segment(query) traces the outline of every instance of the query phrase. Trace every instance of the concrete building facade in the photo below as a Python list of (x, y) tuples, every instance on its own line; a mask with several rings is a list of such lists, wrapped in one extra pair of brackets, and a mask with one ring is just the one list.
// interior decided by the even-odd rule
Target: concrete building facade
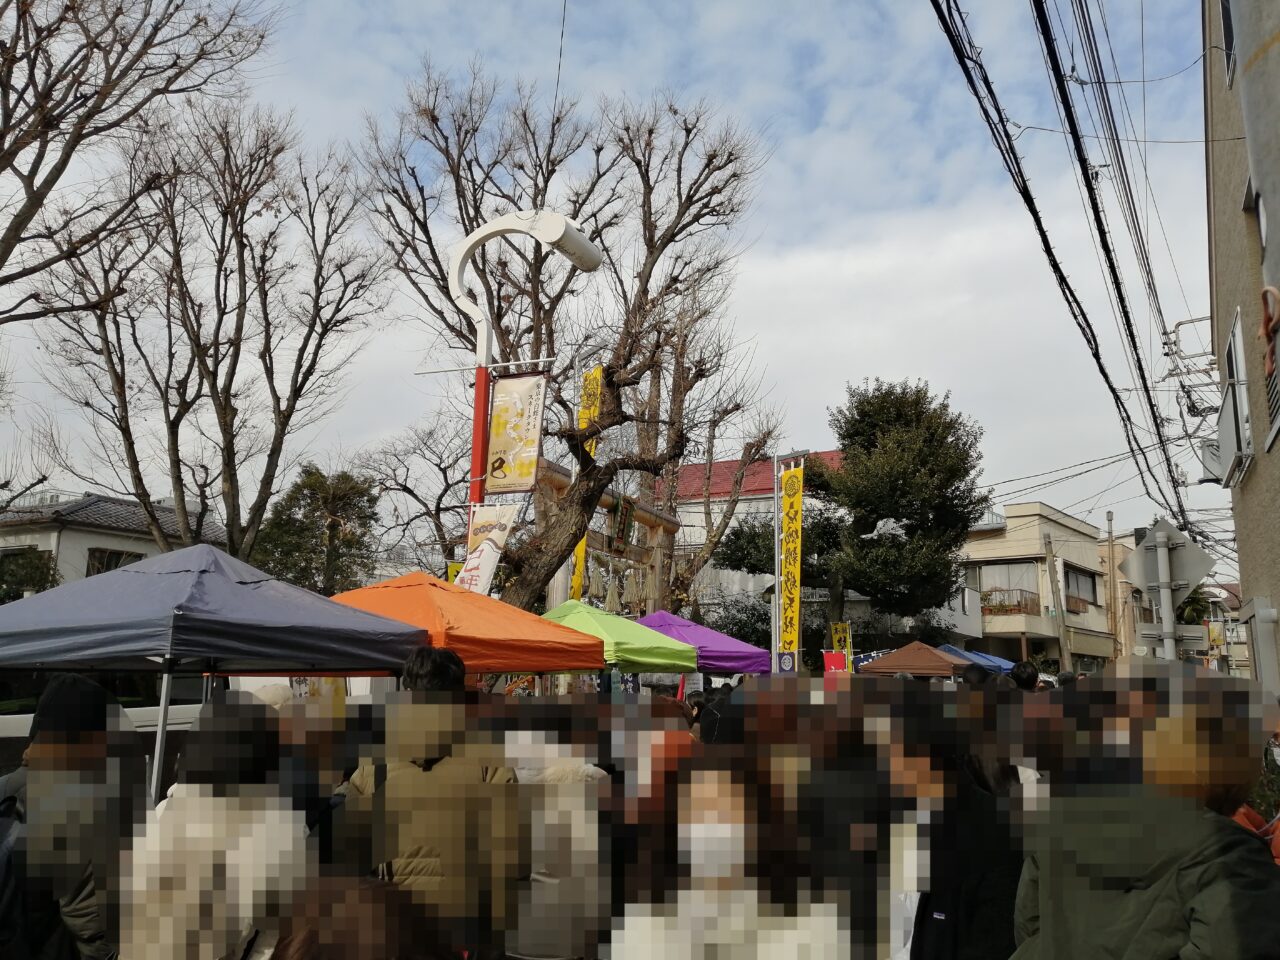
[[(1239, 554), (1241, 601), (1239, 618), (1253, 642), (1252, 659), (1256, 676), (1271, 690), (1280, 692), (1280, 660), (1276, 647), (1276, 603), (1280, 601), (1280, 422), (1280, 386), (1272, 359), (1277, 325), (1264, 326), (1264, 287), (1280, 283), (1280, 249), (1267, 243), (1267, 205), (1280, 210), (1280, 56), (1273, 35), (1280, 30), (1280, 6), (1269, 0), (1205, 0), (1202, 7), (1205, 56), (1203, 64), (1208, 253), (1212, 341), (1222, 393), (1218, 435), (1210, 470), (1230, 490)], [(1280, 313), (1280, 296), (1272, 295), (1270, 314)], [(1273, 265), (1264, 271), (1264, 259)]]
[(1098, 550), (1099, 529), (1041, 502), (1007, 504), (971, 533), (965, 548), (972, 580), (976, 579), (982, 610), (982, 645), (975, 648), (1013, 661), (1038, 656), (1057, 663), (1061, 669), (1093, 668), (1116, 656), (1115, 638), (1109, 619), (1105, 572)]

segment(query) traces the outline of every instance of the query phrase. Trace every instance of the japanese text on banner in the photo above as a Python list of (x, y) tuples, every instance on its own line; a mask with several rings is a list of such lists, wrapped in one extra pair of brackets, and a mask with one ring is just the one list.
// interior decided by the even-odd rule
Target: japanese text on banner
[[(603, 370), (602, 366), (597, 365), (584, 374), (577, 418), (577, 425), (580, 430), (589, 427), (599, 415)], [(587, 544), (585, 536), (576, 546), (573, 557), (573, 570), (570, 597), (580, 601), (584, 588), (587, 552)], [(587, 452), (594, 456), (597, 441), (593, 439), (586, 442)]]
[(850, 622), (832, 622), (831, 627), (832, 649), (838, 652), (849, 653), (850, 649)]
[(491, 407), (489, 449), (485, 486), (488, 493), (530, 492), (535, 488), (540, 451), (547, 378), (541, 374), (499, 378), (494, 384)]
[(784, 471), (781, 476), (781, 574), (779, 615), (780, 619), (778, 670), (786, 672), (795, 671), (799, 643), (801, 610), (801, 549), (803, 482), (803, 465)]
[(519, 505), (480, 505), (473, 508), (468, 537), (468, 555), (461, 571), (456, 575), (455, 584), (473, 592), (484, 594), (488, 593), (509, 532), (518, 515)]

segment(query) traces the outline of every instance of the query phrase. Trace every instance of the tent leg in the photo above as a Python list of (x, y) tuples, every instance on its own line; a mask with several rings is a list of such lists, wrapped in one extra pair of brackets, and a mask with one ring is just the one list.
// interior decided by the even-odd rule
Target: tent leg
[(152, 766), (152, 780), (150, 787), (153, 807), (159, 804), (161, 798), (160, 793), (164, 755), (164, 751), (173, 675), (173, 662), (166, 657), (160, 697), (160, 710), (157, 725), (155, 751)]

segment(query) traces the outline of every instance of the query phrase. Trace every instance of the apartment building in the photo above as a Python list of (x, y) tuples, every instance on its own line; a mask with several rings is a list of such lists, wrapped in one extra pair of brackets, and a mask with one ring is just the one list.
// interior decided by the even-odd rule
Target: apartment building
[(1206, 445), (1206, 468), (1210, 476), (1230, 489), (1239, 555), (1241, 601), (1238, 619), (1252, 639), (1251, 659), (1256, 677), (1268, 688), (1280, 692), (1280, 660), (1276, 646), (1276, 604), (1280, 602), (1280, 497), (1280, 387), (1274, 357), (1280, 302), (1280, 244), (1268, 245), (1267, 206), (1280, 207), (1280, 46), (1273, 41), (1280, 32), (1280, 5), (1270, 0), (1204, 0), (1202, 7), (1205, 56), (1203, 63), (1208, 252), (1212, 341), (1222, 390), (1216, 443)]
[(1117, 656), (1116, 639), (1108, 607), (1105, 572), (1098, 548), (1099, 528), (1040, 502), (1008, 504), (993, 512), (970, 533), (965, 550), (970, 569), (970, 583), (977, 582), (982, 612), (982, 639), (968, 648), (1014, 660), (1041, 657), (1062, 669), (1093, 670)]

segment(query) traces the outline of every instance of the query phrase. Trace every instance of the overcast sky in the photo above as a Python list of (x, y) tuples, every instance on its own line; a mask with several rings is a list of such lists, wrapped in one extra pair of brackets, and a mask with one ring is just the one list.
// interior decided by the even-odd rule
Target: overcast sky
[[(772, 151), (749, 222), (730, 320), (755, 344), (762, 377), (786, 415), (787, 446), (819, 449), (831, 445), (826, 409), (841, 400), (845, 383), (868, 377), (925, 379), (984, 427), (985, 480), (991, 483), (1119, 453), (1125, 448), (1115, 412), (1048, 271), (1026, 214), (1010, 185), (926, 0), (811, 0), (801, 5), (744, 0), (626, 4), (568, 0), (561, 89), (585, 99), (670, 88), (686, 97), (706, 96), (760, 132)], [(359, 137), (365, 115), (390, 116), (426, 54), (440, 67), (461, 68), (479, 56), (496, 75), (554, 86), (561, 11), (559, 0), (306, 0), (291, 7), (267, 61), (258, 70), (263, 99), (295, 110), (299, 127), (316, 144)], [(1154, 198), (1168, 232), (1185, 302), (1151, 208), (1152, 251), (1169, 322), (1208, 313), (1202, 145), (1151, 144), (1146, 150)], [(429, 353), (420, 328), (382, 333), (353, 367), (349, 399), (317, 441), (332, 449), (353, 450), (404, 427), (431, 401), (414, 370), (451, 361)], [(1029, 130), (1019, 140), (1052, 237), (1088, 304), (1116, 378), (1131, 383), (1062, 136)], [(1011, 119), (1024, 124), (1059, 127), (1028, 5), (1010, 0), (967, 0), (971, 27)], [(1120, 76), (1133, 79), (1146, 77), (1163, 77), (1190, 65), (1202, 52), (1198, 1), (1170, 0), (1145, 4), (1145, 26), (1139, 0), (1105, 0)], [(1156, 507), (1141, 497), (1135, 468), (1124, 462), (1034, 495), (1102, 526), (1112, 506), (1120, 528), (1149, 522)], [(1124, 87), (1137, 127), (1153, 140), (1195, 140), (1201, 137), (1201, 74), (1195, 67), (1170, 80)], [(1129, 274), (1130, 295), (1145, 342), (1152, 327), (1136, 273)], [(1189, 493), (1195, 505), (1224, 505), (1222, 490), (1200, 487)], [(1201, 471), (1190, 455), (1182, 457), (1194, 483)]]

